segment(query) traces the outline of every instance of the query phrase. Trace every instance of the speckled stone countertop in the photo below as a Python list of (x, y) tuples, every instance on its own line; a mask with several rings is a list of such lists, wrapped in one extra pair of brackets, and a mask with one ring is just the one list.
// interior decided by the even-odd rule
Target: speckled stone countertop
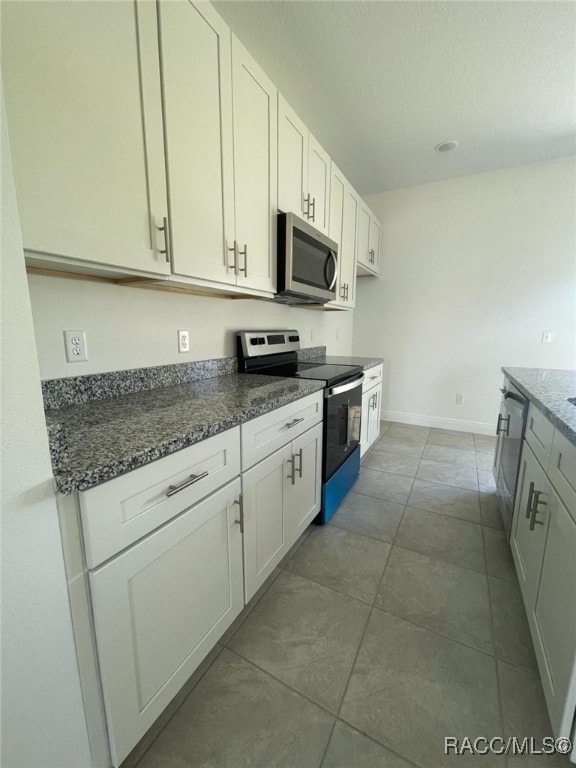
[(384, 363), (384, 359), (380, 358), (350, 357), (348, 356), (326, 356), (324, 361), (328, 364), (353, 365), (361, 367), (363, 371), (375, 366), (380, 365)]
[(576, 445), (576, 406), (566, 399), (576, 397), (576, 370), (566, 370), (506, 367), (502, 367), (502, 371), (512, 382), (572, 443)]
[(323, 389), (323, 382), (246, 374), (229, 374), (87, 402), (46, 412), (53, 471), (58, 490), (65, 494), (85, 490), (291, 402)]

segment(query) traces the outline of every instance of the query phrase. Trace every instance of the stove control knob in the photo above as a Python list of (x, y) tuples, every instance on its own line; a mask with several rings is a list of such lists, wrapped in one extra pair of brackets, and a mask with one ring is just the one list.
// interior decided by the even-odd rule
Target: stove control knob
[(293, 335), (295, 336), (290, 336), (289, 339), (290, 342), (295, 342), (299, 341), (299, 336), (297, 335)]
[(256, 337), (254, 337), (250, 339), (250, 344), (253, 345), (258, 345), (259, 343), (259, 339)]

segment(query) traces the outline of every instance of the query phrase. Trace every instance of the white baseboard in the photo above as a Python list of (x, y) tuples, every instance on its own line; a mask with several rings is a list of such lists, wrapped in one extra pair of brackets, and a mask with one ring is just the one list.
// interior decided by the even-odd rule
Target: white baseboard
[(486, 435), (495, 435), (495, 425), (491, 423), (487, 423), (431, 416), (394, 411), (382, 411), (381, 418), (382, 420), (428, 427), (467, 432)]

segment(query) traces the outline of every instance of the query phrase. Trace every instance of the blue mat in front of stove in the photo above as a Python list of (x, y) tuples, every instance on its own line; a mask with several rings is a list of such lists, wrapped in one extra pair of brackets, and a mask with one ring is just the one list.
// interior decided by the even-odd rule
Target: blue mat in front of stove
[(315, 521), (322, 525), (327, 523), (358, 478), (360, 469), (360, 446), (358, 446), (343, 463), (329, 480), (322, 487), (322, 506), (321, 511)]

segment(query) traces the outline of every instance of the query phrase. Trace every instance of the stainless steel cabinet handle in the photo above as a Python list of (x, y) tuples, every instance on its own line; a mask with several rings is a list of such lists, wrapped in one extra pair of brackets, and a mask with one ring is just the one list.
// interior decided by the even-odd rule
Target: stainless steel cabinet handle
[(238, 269), (238, 244), (235, 239), (232, 247), (228, 246), (227, 251), (233, 251), (234, 255), (234, 261), (232, 265), (227, 265), (227, 270), (231, 266), (234, 270), (234, 275), (238, 275), (239, 270)]
[(175, 486), (173, 485), (169, 486), (165, 496), (169, 497), (183, 490), (193, 484), (206, 477), (209, 473), (205, 471), (198, 475), (191, 474), (189, 478), (179, 485)]
[(547, 506), (547, 502), (540, 500), (541, 491), (534, 491), (532, 510), (530, 521), (529, 529), (533, 531), (536, 525), (542, 525), (546, 524), (542, 521), (535, 520), (538, 513), (538, 506), (540, 505)]
[(291, 474), (288, 475), (288, 479), (290, 479), (292, 485), (295, 485), (296, 474), (295, 461), (295, 456), (293, 453), (290, 458), (288, 460), (291, 466)]
[(369, 377), (369, 380), (374, 380), (378, 378), (377, 374)]
[(165, 255), (165, 259), (167, 263), (170, 263), (170, 238), (168, 218), (163, 216), (163, 226), (160, 227), (156, 226), (157, 230), (164, 233), (164, 249), (158, 249), (158, 252)]
[(288, 423), (285, 424), (285, 429), (289, 429), (304, 421), (303, 417), (299, 418), (297, 418)]
[(240, 255), (244, 256), (244, 267), (240, 268), (239, 266), (238, 270), (239, 272), (243, 272), (245, 277), (249, 276), (248, 275), (247, 268), (248, 254), (248, 250), (246, 242), (244, 245), (244, 249), (242, 250), (238, 250), (238, 255)]
[(346, 283), (345, 286), (345, 300), (348, 301), (349, 297), (349, 284)]
[(300, 480), (302, 478), (303, 464), (303, 450), (302, 447), (296, 455), (297, 455), (299, 459), (299, 466), (294, 470), (298, 472)]
[[(510, 423), (510, 416), (504, 417), (499, 413), (497, 423), (496, 434), (499, 434), (504, 431), (507, 436), (508, 432)], [(505, 428), (501, 425), (506, 422)]]
[(240, 494), (238, 499), (232, 503), (239, 505), (239, 519), (235, 520), (234, 523), (240, 525), (240, 532), (243, 533), (244, 531), (244, 513), (243, 500), (243, 496), (244, 495)]
[(312, 213), (311, 216), (312, 221), (315, 221), (315, 198), (313, 198), (311, 202)]
[[(303, 213), (309, 220), (310, 216), (310, 213), (311, 197), (309, 193), (304, 199), (303, 208)], [(306, 206), (306, 207), (304, 211), (304, 206)]]
[(534, 492), (534, 482), (530, 482), (529, 487), (529, 492), (526, 510), (526, 519), (530, 518), (532, 510), (532, 503)]

